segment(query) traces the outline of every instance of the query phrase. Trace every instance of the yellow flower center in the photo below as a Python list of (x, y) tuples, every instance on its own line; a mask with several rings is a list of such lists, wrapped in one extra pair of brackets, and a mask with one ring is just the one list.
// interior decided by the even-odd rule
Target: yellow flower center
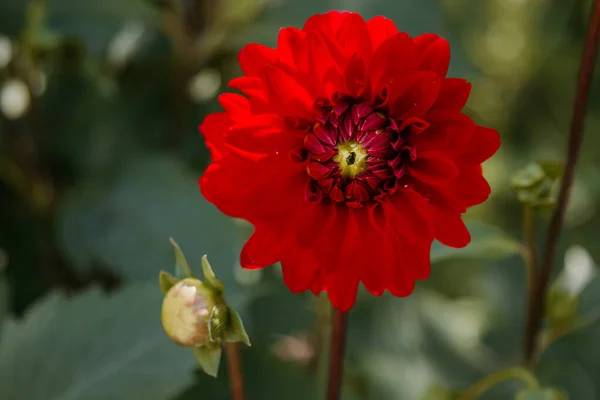
[(337, 145), (338, 150), (338, 154), (333, 157), (333, 160), (338, 163), (341, 170), (341, 176), (353, 178), (355, 177), (367, 169), (367, 162), (368, 154), (357, 141), (352, 140)]

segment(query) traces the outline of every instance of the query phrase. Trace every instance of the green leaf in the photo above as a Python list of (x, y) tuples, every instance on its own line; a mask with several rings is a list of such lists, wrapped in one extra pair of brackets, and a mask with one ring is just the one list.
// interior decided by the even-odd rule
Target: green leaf
[[(23, 321), (13, 322), (7, 326), (0, 343), (0, 398), (7, 399), (48, 400), (158, 399), (167, 398), (181, 391), (190, 383), (195, 364), (190, 352), (173, 344), (163, 332), (158, 315), (161, 306), (162, 298), (155, 285), (156, 284), (133, 285), (112, 295), (107, 295), (94, 288), (69, 299), (57, 293), (49, 295), (30, 309)], [(31, 378), (35, 370), (35, 379)]]
[[(198, 189), (197, 180), (199, 173), (190, 172), (179, 160), (165, 156), (147, 156), (132, 159), (112, 181), (92, 187), (82, 186), (67, 195), (59, 210), (57, 228), (61, 248), (73, 264), (87, 275), (96, 266), (108, 268), (128, 281), (155, 280), (157, 271), (171, 269), (173, 264), (173, 249), (167, 238), (174, 236), (182, 249), (189, 249), (186, 255), (189, 265), (200, 265), (202, 255), (208, 253), (218, 276), (231, 293), (245, 293), (236, 282), (233, 275), (241, 244), (236, 224), (203, 198)], [(87, 181), (96, 180), (92, 175)]]
[(586, 329), (572, 333), (560, 339), (542, 354), (535, 371), (542, 386), (549, 386), (562, 389), (571, 399), (596, 399), (600, 390), (600, 377), (597, 366), (598, 359), (598, 351), (595, 351), (597, 342), (599, 338), (600, 324), (596, 325)]
[(468, 260), (489, 261), (502, 259), (521, 253), (523, 248), (521, 243), (513, 239), (498, 228), (478, 222), (468, 222), (467, 227), (471, 235), (471, 242), (464, 248), (458, 249), (447, 247), (438, 242), (432, 243), (431, 258), (432, 263), (445, 261)]
[(244, 327), (243, 322), (240, 316), (235, 310), (229, 309), (230, 319), (230, 325), (225, 333), (225, 341), (230, 342), (244, 342), (247, 346), (251, 346), (250, 340), (246, 331)]
[(516, 395), (515, 400), (567, 400), (568, 396), (561, 392), (555, 389), (541, 389), (539, 390), (525, 390), (521, 391)]
[(159, 276), (159, 285), (160, 289), (163, 294), (164, 295), (168, 294), (166, 293), (179, 281), (173, 276), (165, 271), (160, 271)]
[(213, 377), (217, 378), (222, 352), (221, 346), (210, 347), (204, 346), (194, 348), (194, 355), (198, 364), (205, 373)]
[(174, 248), (176, 261), (175, 269), (175, 273), (176, 277), (180, 279), (189, 278), (195, 278), (180, 247), (173, 238), (170, 238), (170, 242)]

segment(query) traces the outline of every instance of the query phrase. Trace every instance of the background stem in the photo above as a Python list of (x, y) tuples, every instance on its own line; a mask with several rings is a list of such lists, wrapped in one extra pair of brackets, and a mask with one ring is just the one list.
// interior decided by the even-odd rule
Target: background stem
[(344, 357), (345, 353), (346, 327), (346, 313), (334, 308), (332, 315), (332, 330), (331, 341), (330, 358), (328, 379), (327, 400), (339, 400), (341, 395), (341, 388), (343, 376)]
[(525, 343), (525, 360), (530, 365), (537, 346), (537, 338), (544, 313), (546, 294), (555, 257), (556, 249), (562, 227), (568, 199), (574, 178), (574, 173), (582, 140), (584, 121), (593, 74), (595, 61), (600, 33), (600, 0), (595, 0), (592, 9), (587, 36), (579, 71), (577, 89), (572, 118), (565, 171), (562, 181), (556, 208), (549, 226), (545, 249), (541, 266), (541, 272), (538, 282), (532, 295), (531, 310), (527, 323)]
[(245, 396), (241, 360), (237, 343), (227, 343), (226, 348), (230, 390), (232, 400), (244, 400)]
[[(538, 282), (539, 268), (538, 264), (537, 249), (535, 241), (534, 215), (532, 206), (529, 204), (523, 204), (523, 239), (526, 250), (525, 258), (527, 285), (527, 321), (531, 321), (531, 316), (534, 312), (533, 307), (533, 298)], [(529, 337), (529, 329), (533, 328), (527, 322), (526, 327), (525, 338)], [(528, 362), (526, 353), (528, 352), (524, 351), (524, 361), (526, 365)]]
[(485, 377), (470, 388), (464, 393), (458, 397), (458, 400), (475, 400), (488, 390), (500, 383), (507, 380), (519, 380), (523, 382), (528, 389), (534, 390), (539, 388), (539, 383), (533, 374), (526, 369), (520, 367), (516, 367), (499, 371)]

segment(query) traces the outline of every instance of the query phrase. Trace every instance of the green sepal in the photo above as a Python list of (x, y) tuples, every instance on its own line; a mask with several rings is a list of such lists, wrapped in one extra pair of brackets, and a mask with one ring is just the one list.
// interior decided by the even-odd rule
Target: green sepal
[(222, 353), (222, 350), (220, 346), (200, 346), (193, 349), (195, 359), (202, 370), (208, 375), (217, 378), (219, 366)]
[(179, 279), (190, 278), (196, 278), (192, 273), (190, 268), (184, 255), (181, 249), (174, 239), (170, 237), (170, 241), (174, 248), (176, 260), (175, 272), (175, 276)]
[(223, 335), (226, 329), (229, 324), (229, 311), (228, 306), (222, 305), (220, 306), (214, 306), (209, 317), (208, 324), (208, 329), (209, 337), (210, 341), (216, 344), (220, 344), (222, 341)]
[(568, 400), (569, 396), (565, 393), (556, 389), (540, 389), (538, 390), (523, 390), (517, 393), (514, 400)]
[(178, 282), (178, 281), (179, 280), (169, 273), (161, 270), (159, 274), (159, 285), (160, 289), (164, 296), (165, 295), (166, 295), (171, 288)]
[(229, 309), (229, 325), (225, 331), (224, 338), (226, 342), (244, 342), (247, 346), (251, 346), (250, 340), (248, 335), (244, 327), (243, 322), (240, 316), (235, 310)]
[(220, 294), (225, 290), (224, 285), (216, 276), (213, 270), (208, 261), (207, 255), (202, 256), (202, 268), (204, 276), (204, 283), (212, 288), (212, 289)]

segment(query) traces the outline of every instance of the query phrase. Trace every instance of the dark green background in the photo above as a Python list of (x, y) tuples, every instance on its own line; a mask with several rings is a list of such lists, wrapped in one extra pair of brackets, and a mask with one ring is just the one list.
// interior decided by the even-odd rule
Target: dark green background
[[(344, 399), (421, 399), (435, 384), (451, 390), (463, 389), (488, 373), (519, 362), (524, 314), (524, 268), (515, 243), (520, 239), (520, 208), (509, 185), (510, 176), (536, 158), (563, 159), (576, 75), (591, 0), (58, 0), (0, 0), (0, 35), (13, 41), (13, 60), (0, 68), (0, 87), (6, 88), (18, 80), (27, 82), (32, 93), (28, 109), (16, 119), (0, 109), (0, 342), (0, 400), (228, 399), (227, 379), (224, 367), (217, 381), (197, 373), (192, 353), (171, 343), (162, 332), (159, 317), (161, 298), (156, 279), (160, 269), (172, 270), (175, 262), (168, 238), (174, 236), (198, 273), (201, 255), (207, 253), (217, 274), (226, 284), (228, 301), (241, 311), (254, 346), (242, 349), (248, 400), (318, 399), (323, 385), (322, 374), (305, 360), (323, 349), (315, 338), (327, 333), (314, 296), (289, 294), (276, 266), (260, 272), (242, 271), (236, 263), (239, 250), (252, 229), (222, 215), (201, 197), (196, 182), (209, 159), (197, 127), (205, 115), (219, 109), (216, 97), (228, 80), (239, 74), (235, 53), (246, 43), (274, 44), (280, 26), (301, 26), (310, 15), (332, 9), (354, 10), (366, 17), (385, 15), (412, 35), (435, 31), (452, 43), (451, 76), (467, 77), (474, 85), (466, 111), (476, 122), (498, 129), (504, 145), (483, 169), (494, 191), (488, 202), (468, 212), (474, 243), (459, 252), (434, 245), (432, 274), (409, 298), (373, 297), (363, 292), (351, 313)], [(555, 269), (562, 269), (564, 251), (571, 245), (581, 245), (599, 261), (599, 207), (600, 83), (593, 85), (586, 136)], [(594, 324), (557, 342), (543, 357), (538, 369), (542, 384), (561, 388), (576, 400), (600, 399), (600, 324)], [(600, 279), (594, 279), (581, 296), (580, 312), (593, 316), (600, 304)], [(507, 383), (489, 393), (488, 399), (511, 399), (520, 384)], [(536, 223), (544, 229), (550, 214), (542, 213)]]

